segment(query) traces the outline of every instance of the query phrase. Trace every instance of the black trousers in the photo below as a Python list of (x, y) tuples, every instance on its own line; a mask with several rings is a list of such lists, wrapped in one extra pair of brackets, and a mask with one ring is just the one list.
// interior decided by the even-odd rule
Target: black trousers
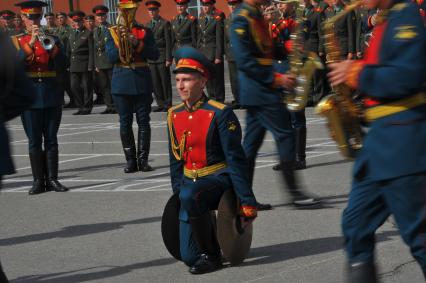
[(220, 102), (224, 102), (225, 98), (224, 79), (224, 65), (223, 60), (222, 62), (218, 64), (214, 64), (214, 62), (212, 62), (214, 65), (214, 69), (215, 71), (213, 75), (212, 73), (211, 79), (208, 80), (207, 85), (207, 90), (209, 98), (213, 99)]
[(154, 91), (154, 95), (157, 103), (160, 108), (168, 108), (172, 106), (172, 89), (171, 82), (170, 67), (166, 67), (165, 63), (155, 63), (149, 64), (153, 85)]
[(100, 69), (99, 72), (95, 72), (96, 79), (98, 84), (98, 88), (103, 97), (104, 102), (108, 110), (109, 109), (115, 109), (114, 104), (111, 93), (111, 91), (112, 69)]
[(82, 111), (92, 110), (93, 106), (93, 80), (92, 71), (87, 71), (85, 72), (72, 72), (70, 77), (71, 81), (71, 87), (77, 107)]
[(57, 78), (59, 86), (62, 87), (65, 92), (66, 92), (70, 99), (70, 103), (75, 103), (74, 96), (71, 90), (70, 77), (70, 72), (66, 70), (61, 70), (57, 72)]

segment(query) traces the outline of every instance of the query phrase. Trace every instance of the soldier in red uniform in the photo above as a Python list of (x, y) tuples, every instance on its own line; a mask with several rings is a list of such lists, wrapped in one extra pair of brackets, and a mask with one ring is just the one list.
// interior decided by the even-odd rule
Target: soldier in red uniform
[(231, 107), (207, 98), (203, 91), (207, 81), (214, 72), (214, 64), (199, 51), (193, 48), (186, 47), (179, 49), (176, 53), (176, 88), (183, 102), (168, 111), (168, 124), (170, 147), (170, 169), (173, 192), (179, 194), (181, 205), (179, 216), (180, 222), (180, 252), (182, 260), (190, 267), (189, 271), (194, 274), (208, 273), (218, 269), (222, 266), (221, 252), (215, 234), (209, 211), (216, 208), (225, 190), (234, 190), (241, 204), (241, 209), (240, 213), (244, 221), (248, 219), (252, 220), (257, 216), (256, 200), (250, 188), (248, 173), (249, 169), (241, 143), (242, 136), (240, 124)]
[(26, 65), (26, 73), (33, 81), (35, 101), (29, 109), (21, 115), (25, 132), (29, 140), (29, 152), (32, 172), (34, 180), (32, 187), (28, 193), (32, 195), (41, 193), (47, 190), (54, 190), (60, 192), (66, 192), (68, 189), (58, 182), (58, 148), (57, 135), (62, 115), (63, 91), (60, 87), (57, 80), (55, 66), (63, 64), (64, 56), (58, 44), (59, 40), (57, 37), (52, 37), (51, 43), (41, 44), (39, 36), (40, 22), (42, 14), (42, 7), (47, 6), (44, 2), (38, 1), (29, 1), (15, 4), (21, 8), (22, 19), (26, 27), (26, 33), (11, 37), (18, 51), (18, 56), (20, 60), (25, 61)]

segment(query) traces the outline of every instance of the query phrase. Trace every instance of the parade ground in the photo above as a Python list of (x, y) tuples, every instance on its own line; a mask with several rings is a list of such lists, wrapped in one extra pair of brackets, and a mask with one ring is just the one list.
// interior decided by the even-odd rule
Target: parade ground
[[(245, 262), (239, 266), (224, 268), (214, 273), (203, 275), (190, 275), (185, 265), (173, 259), (168, 253), (162, 241), (160, 227), (162, 211), (171, 193), (166, 125), (166, 113), (152, 113), (152, 137), (150, 163), (156, 171), (142, 173), (124, 174), (123, 167), (125, 162), (119, 136), (118, 115), (99, 115), (104, 106), (96, 106), (90, 116), (72, 116), (73, 110), (65, 110), (58, 135), (60, 155), (59, 176), (62, 183), (71, 189), (66, 193), (49, 192), (29, 197), (27, 192), (31, 185), (32, 178), (28, 155), (27, 141), (20, 119), (13, 120), (8, 126), (12, 141), (11, 147), (17, 173), (3, 180), (4, 189), (0, 195), (0, 257), (6, 273), (12, 282), (21, 283), (53, 282), (58, 283), (99, 282), (115, 282), (119, 283), (136, 282), (287, 282), (291, 283), (306, 282), (343, 282), (345, 260), (340, 224), (342, 212), (347, 203), (350, 186), (352, 162), (343, 159), (327, 132), (325, 119), (314, 114), (312, 108), (307, 108), (308, 139), (307, 144), (307, 169), (299, 172), (300, 180), (306, 189), (318, 196), (325, 202), (325, 208), (316, 210), (296, 210), (290, 205), (278, 172), (271, 170), (277, 159), (275, 144), (271, 135), (267, 135), (257, 160), (254, 182), (254, 192), (259, 202), (273, 204), (273, 210), (260, 212), (254, 224), (252, 248)], [(414, 283), (423, 282), (421, 271), (410, 255), (408, 249), (402, 242), (392, 221), (387, 221), (377, 233), (376, 257), (382, 282), (395, 282)], [(244, 128), (244, 110), (237, 110), (237, 114)]]

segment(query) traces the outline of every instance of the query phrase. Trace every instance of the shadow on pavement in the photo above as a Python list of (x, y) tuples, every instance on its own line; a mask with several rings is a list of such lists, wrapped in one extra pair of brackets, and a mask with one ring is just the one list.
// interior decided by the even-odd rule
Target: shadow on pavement
[(151, 217), (126, 221), (106, 223), (98, 223), (79, 225), (70, 226), (66, 227), (61, 230), (52, 232), (42, 233), (10, 238), (0, 239), (0, 246), (7, 246), (39, 241), (48, 240), (55, 238), (67, 238), (76, 237), (93, 234), (120, 229), (127, 225), (133, 225), (151, 223), (162, 221), (160, 215), (155, 217)]
[[(343, 237), (330, 237), (326, 238), (321, 238), (285, 243), (262, 247), (252, 248), (248, 258), (257, 258), (251, 261), (243, 263), (244, 266), (267, 264), (280, 262), (300, 257), (310, 256), (325, 253), (327, 253), (343, 249)], [(398, 231), (387, 231), (377, 234), (376, 241), (379, 242), (391, 240), (391, 237), (399, 235)]]
[[(165, 258), (139, 263), (123, 266), (102, 266), (91, 268), (83, 269), (72, 271), (38, 275), (23, 276), (11, 281), (11, 283), (35, 283), (39, 282), (48, 283), (74, 283), (90, 281), (95, 280), (100, 280), (117, 276), (131, 272), (131, 271), (141, 269), (172, 264), (176, 262), (176, 260), (172, 258)], [(93, 269), (99, 269), (102, 268), (108, 270), (97, 271), (89, 273), (80, 273), (89, 271)], [(107, 281), (110, 282), (115, 282), (113, 281)]]
[(353, 160), (349, 160), (345, 159), (346, 160), (341, 160), (326, 162), (313, 164), (309, 164), (307, 165), (307, 169), (311, 169), (312, 168), (325, 166), (334, 165), (349, 163), (353, 163), (354, 162)]

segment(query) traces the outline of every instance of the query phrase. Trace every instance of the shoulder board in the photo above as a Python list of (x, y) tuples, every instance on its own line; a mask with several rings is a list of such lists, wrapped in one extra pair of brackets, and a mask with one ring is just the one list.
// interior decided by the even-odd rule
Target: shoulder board
[(241, 9), (239, 13), (237, 14), (240, 16), (247, 18), (249, 18), (249, 11), (245, 9)]
[(395, 4), (391, 9), (391, 11), (400, 11), (404, 9), (408, 6), (407, 3), (397, 3), (399, 4)]
[(169, 107), (168, 113), (170, 114), (176, 110), (183, 107), (184, 105), (184, 103), (181, 103), (177, 105), (170, 108)]
[(215, 18), (215, 20), (219, 21), (223, 18), (219, 15), (216, 15)]
[(208, 100), (208, 104), (212, 106), (221, 110), (223, 110), (226, 106), (225, 104), (218, 102), (214, 100)]
[(20, 48), (19, 40), (18, 37), (23, 34), (19, 34), (21, 35), (17, 35), (11, 36), (11, 40), (16, 49), (19, 50)]
[(187, 18), (191, 20), (192, 21), (194, 21), (196, 18), (193, 16), (189, 14), (188, 14)]

